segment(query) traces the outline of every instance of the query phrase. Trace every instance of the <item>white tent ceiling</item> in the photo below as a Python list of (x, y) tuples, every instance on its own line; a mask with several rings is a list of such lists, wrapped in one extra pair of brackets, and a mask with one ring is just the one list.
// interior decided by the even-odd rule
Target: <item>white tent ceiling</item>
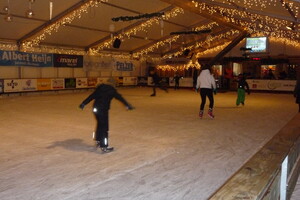
[[(231, 41), (236, 38), (244, 29), (253, 36), (258, 34), (280, 38), (299, 44), (300, 37), (299, 26), (299, 10), (300, 4), (299, 0), (200, 0), (107, 0), (103, 1), (97, 0), (0, 0), (0, 28), (0, 49), (17, 49), (25, 51), (32, 51), (32, 43), (35, 50), (44, 48), (44, 51), (54, 51), (58, 49), (83, 51), (97, 53), (131, 54), (137, 56), (149, 55), (153, 56), (180, 55), (186, 48), (191, 52), (200, 52)], [(112, 44), (115, 38), (111, 36), (121, 38), (122, 42), (119, 48), (114, 48)], [(145, 14), (158, 14), (162, 13), (166, 14), (163, 18), (159, 17), (145, 17)], [(30, 5), (35, 15), (30, 18), (25, 15)], [(111, 19), (120, 17), (128, 17), (130, 21), (120, 21), (116, 22)], [(208, 30), (212, 31), (208, 33), (197, 32), (197, 34), (191, 34), (195, 31)], [(6, 20), (8, 16), (12, 17), (11, 21)], [(181, 34), (169, 34), (175, 32), (181, 32)], [(292, 30), (287, 29), (287, 26), (292, 26)]]

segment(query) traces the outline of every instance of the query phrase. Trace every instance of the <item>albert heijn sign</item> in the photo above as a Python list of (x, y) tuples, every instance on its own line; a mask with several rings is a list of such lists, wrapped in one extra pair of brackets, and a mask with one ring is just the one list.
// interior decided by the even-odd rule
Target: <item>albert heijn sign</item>
[(52, 67), (53, 65), (53, 59), (52, 54), (42, 53), (29, 53), (17, 51), (1, 51), (0, 49), (0, 66), (25, 66), (44, 67)]

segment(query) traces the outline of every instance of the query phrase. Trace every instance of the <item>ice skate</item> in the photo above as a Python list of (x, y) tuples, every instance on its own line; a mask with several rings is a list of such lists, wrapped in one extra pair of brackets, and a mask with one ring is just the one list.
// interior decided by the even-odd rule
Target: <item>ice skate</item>
[(199, 116), (202, 120), (203, 116), (203, 110), (200, 110), (199, 112)]
[(107, 153), (112, 151), (115, 149), (112, 147), (100, 147), (103, 152)]
[(96, 148), (100, 147), (100, 141), (95, 141), (95, 146)]
[(210, 108), (208, 112), (208, 116), (212, 119), (214, 119), (215, 115), (214, 117), (213, 112), (211, 108)]

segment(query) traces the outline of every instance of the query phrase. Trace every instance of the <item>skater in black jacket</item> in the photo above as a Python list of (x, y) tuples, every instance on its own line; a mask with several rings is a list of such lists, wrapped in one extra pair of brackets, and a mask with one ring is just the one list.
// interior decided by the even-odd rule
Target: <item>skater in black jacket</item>
[(79, 106), (82, 110), (90, 101), (94, 100), (93, 108), (93, 112), (97, 121), (96, 133), (95, 135), (96, 145), (100, 147), (104, 152), (111, 151), (113, 150), (113, 147), (108, 147), (108, 133), (109, 129), (108, 112), (110, 108), (110, 104), (112, 99), (115, 98), (124, 104), (128, 110), (132, 110), (133, 108), (117, 91), (114, 87), (114, 82), (112, 78), (111, 77), (106, 84), (100, 84), (93, 93), (86, 98)]
[(161, 82), (161, 78), (159, 77), (155, 71), (151, 71), (150, 73), (150, 77), (152, 77), (153, 89), (153, 93), (149, 96), (156, 96), (156, 87), (158, 87), (166, 92), (168, 92), (167, 88), (163, 86)]

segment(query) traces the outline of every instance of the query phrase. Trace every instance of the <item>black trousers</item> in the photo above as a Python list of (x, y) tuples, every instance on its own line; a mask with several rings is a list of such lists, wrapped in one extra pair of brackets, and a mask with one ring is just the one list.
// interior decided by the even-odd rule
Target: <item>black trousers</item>
[(167, 88), (165, 87), (160, 83), (156, 84), (154, 84), (153, 87), (153, 94), (156, 95), (156, 89), (157, 87), (162, 90), (167, 91)]
[(177, 83), (175, 80), (175, 85), (174, 89), (177, 90), (175, 89), (179, 89), (179, 80)]
[(208, 97), (210, 103), (209, 104), (209, 108), (212, 109), (214, 105), (213, 89), (205, 88), (200, 88), (200, 92), (201, 100), (200, 110), (204, 110), (204, 107), (206, 103), (206, 97)]
[(108, 145), (108, 132), (109, 128), (108, 115), (108, 110), (97, 110), (94, 114), (96, 118), (97, 122), (95, 138), (95, 140), (100, 142), (100, 147), (107, 147)]

